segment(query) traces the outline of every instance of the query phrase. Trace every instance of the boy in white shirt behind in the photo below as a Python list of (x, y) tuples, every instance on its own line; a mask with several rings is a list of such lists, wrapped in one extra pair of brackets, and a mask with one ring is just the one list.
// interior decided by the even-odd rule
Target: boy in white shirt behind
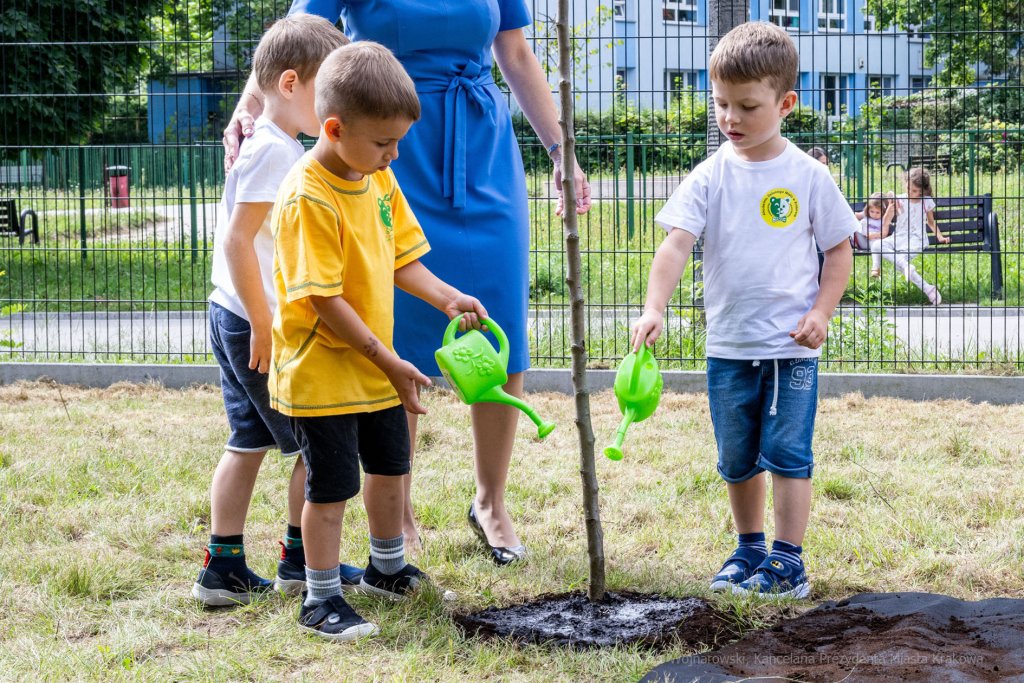
[[(662, 332), (666, 305), (679, 282), (696, 239), (703, 233), (709, 401), (719, 455), (718, 471), (726, 482), (739, 545), (712, 580), (711, 588), (773, 597), (806, 597), (810, 591), (801, 555), (811, 505), (813, 460), (811, 448), (817, 400), (817, 363), (830, 319), (845, 290), (853, 262), (849, 238), (859, 225), (827, 168), (781, 136), (781, 122), (795, 107), (799, 56), (786, 31), (769, 23), (750, 22), (731, 30), (718, 44), (709, 62), (717, 124), (729, 141), (689, 174), (654, 220), (669, 231), (652, 264), (644, 313), (632, 328), (632, 347), (651, 346)], [(772, 473), (776, 540), (768, 554), (764, 535), (765, 471)], [(825, 254), (819, 286), (815, 241)]]
[[(300, 132), (316, 137), (321, 129), (314, 108), (314, 79), (323, 60), (334, 50), (350, 41), (327, 20), (312, 15), (299, 15), (278, 20), (263, 36), (253, 57), (253, 70), (264, 94), (263, 112), (227, 176), (219, 209), (214, 251), (209, 319), (212, 351), (221, 368), (223, 399), (232, 433), (213, 477), (211, 489), (211, 537), (204, 563), (190, 593), (206, 605), (244, 604), (275, 587), (275, 583), (258, 576), (247, 567), (243, 539), (244, 525), (254, 486), (265, 452), (276, 448), (285, 457), (296, 457), (300, 451), (286, 417), (269, 406), (268, 374), (272, 360), (272, 326), (276, 304), (273, 276), (274, 242), (270, 227), (270, 215), (282, 180), (305, 150), (297, 138)], [(296, 460), (288, 489), (288, 520), (275, 588), (297, 596), (305, 586), (305, 559), (300, 528), (306, 472), (301, 457)], [(343, 582), (350, 587), (359, 583), (363, 570), (342, 565)]]

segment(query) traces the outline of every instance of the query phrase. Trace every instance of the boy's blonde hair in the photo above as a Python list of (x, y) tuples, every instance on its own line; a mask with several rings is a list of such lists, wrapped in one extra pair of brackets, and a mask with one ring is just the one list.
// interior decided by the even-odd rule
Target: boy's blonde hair
[(773, 24), (764, 22), (747, 22), (729, 31), (715, 47), (709, 63), (709, 76), (712, 80), (740, 84), (763, 80), (778, 94), (779, 100), (787, 93), (795, 89), (799, 68), (799, 56), (792, 40), (785, 30)]
[(299, 14), (283, 18), (274, 23), (260, 40), (253, 59), (253, 70), (262, 93), (274, 92), (281, 73), (289, 69), (294, 70), (300, 82), (306, 83), (314, 78), (321, 64), (332, 51), (351, 42), (346, 36), (327, 20), (314, 15)]
[(413, 82), (400, 63), (386, 47), (371, 41), (360, 41), (335, 50), (322, 64), (315, 81), (315, 108), (317, 117), (322, 125), (330, 116), (339, 116), (345, 123), (357, 118), (390, 119), (401, 116), (416, 122), (420, 117), (420, 104)]

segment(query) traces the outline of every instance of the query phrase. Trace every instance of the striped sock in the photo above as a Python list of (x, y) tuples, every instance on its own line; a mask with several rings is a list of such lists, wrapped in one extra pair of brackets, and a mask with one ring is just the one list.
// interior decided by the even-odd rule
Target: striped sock
[(307, 588), (308, 594), (304, 604), (308, 606), (316, 606), (335, 595), (341, 595), (340, 570), (336, 565), (334, 568), (326, 570), (316, 570), (306, 567)]
[(765, 538), (765, 534), (762, 532), (756, 533), (738, 534), (738, 548), (746, 548), (757, 551), (764, 555), (768, 555)]
[(403, 569), (406, 565), (404, 550), (404, 533), (393, 539), (377, 539), (370, 535), (371, 553), (371, 564), (384, 575), (392, 575)]
[(802, 550), (802, 546), (797, 546), (781, 540), (774, 540), (770, 556), (778, 559), (790, 565), (798, 568), (802, 568), (803, 564), (801, 556)]

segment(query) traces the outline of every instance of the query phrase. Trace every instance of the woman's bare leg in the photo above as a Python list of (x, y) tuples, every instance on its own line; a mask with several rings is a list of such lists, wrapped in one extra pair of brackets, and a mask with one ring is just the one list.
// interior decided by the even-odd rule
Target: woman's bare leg
[[(478, 520), (485, 532), (488, 540), (493, 546), (504, 547), (518, 546), (520, 542), (505, 506), (505, 488), (520, 411), (512, 406), (494, 403), (478, 403), (471, 406), (471, 413), (474, 444), (475, 471), (477, 491), (474, 503)], [(507, 393), (522, 397), (523, 373), (511, 374), (504, 389)]]

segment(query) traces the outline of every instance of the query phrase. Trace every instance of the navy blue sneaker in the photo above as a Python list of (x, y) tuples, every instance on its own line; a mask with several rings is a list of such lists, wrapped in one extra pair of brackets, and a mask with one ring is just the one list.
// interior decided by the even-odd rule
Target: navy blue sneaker
[(739, 547), (733, 553), (725, 562), (719, 572), (714, 576), (710, 585), (710, 591), (732, 591), (737, 585), (751, 577), (757, 567), (764, 561), (766, 554), (754, 549)]
[(332, 596), (322, 603), (312, 607), (305, 605), (305, 595), (303, 592), (303, 602), (298, 620), (299, 627), (320, 637), (339, 642), (371, 636), (377, 633), (376, 626), (368, 622), (352, 609), (340, 594)]
[(246, 566), (218, 571), (209, 567), (208, 562), (201, 570), (191, 590), (192, 597), (207, 606), (226, 606), (247, 604), (255, 597), (266, 595), (272, 590), (274, 583), (258, 576)]
[[(282, 559), (278, 565), (277, 573), (274, 583), (274, 589), (286, 596), (293, 597), (299, 596), (306, 588), (306, 576), (304, 567), (298, 567), (290, 561)], [(344, 564), (339, 564), (342, 592), (350, 592), (358, 590), (364, 572), (362, 568), (352, 566)]]
[(798, 567), (789, 564), (769, 555), (764, 560), (756, 569), (753, 575), (748, 579), (736, 585), (732, 591), (737, 594), (751, 594), (774, 600), (786, 598), (794, 598), (799, 599), (806, 598), (810, 592), (810, 587), (805, 570), (802, 564)]

